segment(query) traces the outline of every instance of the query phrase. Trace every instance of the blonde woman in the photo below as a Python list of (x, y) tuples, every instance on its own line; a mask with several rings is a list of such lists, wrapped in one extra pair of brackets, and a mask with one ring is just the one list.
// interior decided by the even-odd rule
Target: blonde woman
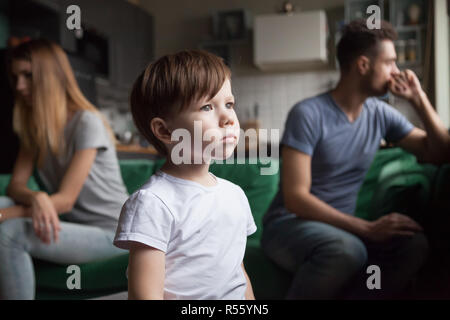
[[(119, 254), (125, 252), (112, 245), (121, 207), (128, 196), (122, 180), (115, 150), (114, 139), (110, 128), (96, 108), (83, 96), (78, 86), (66, 55), (58, 45), (45, 40), (32, 40), (13, 49), (10, 67), (16, 95), (14, 110), (14, 128), (20, 139), (21, 146), (7, 191), (8, 197), (0, 197), (0, 299), (33, 299), (35, 295), (35, 279), (31, 257), (62, 264), (78, 264)], [(36, 192), (29, 189), (27, 183), (35, 167), (48, 192)]]

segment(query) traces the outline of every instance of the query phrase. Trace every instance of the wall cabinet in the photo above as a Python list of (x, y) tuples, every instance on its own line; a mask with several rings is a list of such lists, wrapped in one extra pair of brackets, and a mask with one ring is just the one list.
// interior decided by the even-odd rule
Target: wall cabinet
[(324, 10), (313, 11), (297, 13), (289, 15), (283, 14), (260, 15), (255, 17), (254, 22), (254, 61), (257, 67), (263, 70), (284, 70), (301, 69), (306, 67), (311, 68), (319, 66), (326, 66), (328, 61), (326, 44), (327, 38), (327, 25), (325, 11)]
[(87, 28), (94, 29), (100, 34), (108, 39), (109, 71), (109, 75), (107, 78), (111, 85), (128, 88), (132, 86), (134, 81), (147, 63), (153, 59), (154, 46), (153, 43), (153, 20), (152, 16), (134, 5), (124, 0), (63, 0), (59, 1), (61, 8), (61, 43), (64, 48), (69, 51), (74, 51), (76, 48), (76, 38), (73, 30), (68, 30), (66, 26), (66, 20), (69, 15), (65, 12), (68, 5), (75, 4), (81, 8), (81, 23)]

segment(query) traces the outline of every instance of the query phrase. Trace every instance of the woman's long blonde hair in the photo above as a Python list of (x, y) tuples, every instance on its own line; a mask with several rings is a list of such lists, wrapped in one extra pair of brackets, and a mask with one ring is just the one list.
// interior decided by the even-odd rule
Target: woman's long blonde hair
[(32, 79), (31, 84), (32, 104), (28, 105), (18, 96), (15, 101), (13, 120), (13, 126), (21, 141), (22, 147), (31, 152), (37, 157), (38, 165), (42, 165), (48, 151), (56, 155), (62, 154), (66, 147), (64, 141), (64, 130), (67, 120), (68, 111), (87, 110), (93, 112), (100, 116), (108, 130), (113, 143), (115, 142), (114, 135), (107, 121), (97, 109), (84, 96), (80, 90), (66, 54), (60, 46), (47, 40), (37, 39), (22, 44), (14, 48), (11, 55), (11, 60), (28, 60), (31, 64)]

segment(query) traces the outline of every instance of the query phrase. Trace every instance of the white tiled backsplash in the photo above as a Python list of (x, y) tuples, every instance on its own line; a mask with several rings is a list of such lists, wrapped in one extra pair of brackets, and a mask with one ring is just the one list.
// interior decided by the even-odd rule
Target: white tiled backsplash
[[(248, 113), (252, 120), (254, 105), (258, 103), (259, 109), (259, 120), (263, 129), (279, 129), (281, 139), (284, 129), (285, 122), (289, 111), (297, 102), (324, 92), (330, 90), (335, 87), (339, 79), (339, 71), (317, 71), (315, 72), (292, 73), (258, 76), (237, 76), (232, 78), (232, 85), (233, 93), (236, 99), (236, 112), (241, 124), (248, 120)], [(391, 99), (391, 103), (415, 126), (422, 127), (421, 121), (411, 106), (406, 102), (400, 99)], [(280, 141), (271, 141), (277, 143)]]
[(283, 74), (256, 76), (237, 76), (232, 78), (232, 87), (233, 93), (236, 99), (236, 112), (241, 124), (248, 120), (253, 120), (254, 110), (255, 103), (259, 105), (259, 120), (263, 129), (280, 129), (280, 139), (283, 131), (286, 118), (289, 111), (295, 103), (331, 89), (336, 85), (339, 78), (339, 71), (322, 71), (318, 72), (290, 73)]

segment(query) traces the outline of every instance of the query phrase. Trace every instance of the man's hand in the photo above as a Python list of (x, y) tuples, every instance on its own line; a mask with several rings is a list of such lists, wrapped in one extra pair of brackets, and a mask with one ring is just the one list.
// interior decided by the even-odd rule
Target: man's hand
[(58, 234), (60, 230), (60, 226), (58, 214), (54, 206), (47, 193), (43, 192), (37, 192), (33, 194), (31, 207), (29, 209), (29, 215), (31, 216), (34, 230), (37, 236), (45, 243), (50, 244), (51, 242), (51, 236), (53, 233), (53, 239), (56, 243), (58, 240)]
[(415, 107), (416, 106), (420, 105), (420, 96), (424, 93), (421, 87), (420, 82), (414, 72), (408, 69), (392, 76), (392, 80), (389, 82), (389, 89), (393, 94), (397, 96), (405, 99), (412, 103)]
[(408, 216), (398, 213), (391, 213), (380, 218), (374, 221), (369, 223), (369, 230), (367, 235), (366, 235), (369, 240), (375, 242), (383, 242), (387, 241), (396, 236), (413, 236), (415, 233), (423, 231), (422, 227), (416, 222)]

